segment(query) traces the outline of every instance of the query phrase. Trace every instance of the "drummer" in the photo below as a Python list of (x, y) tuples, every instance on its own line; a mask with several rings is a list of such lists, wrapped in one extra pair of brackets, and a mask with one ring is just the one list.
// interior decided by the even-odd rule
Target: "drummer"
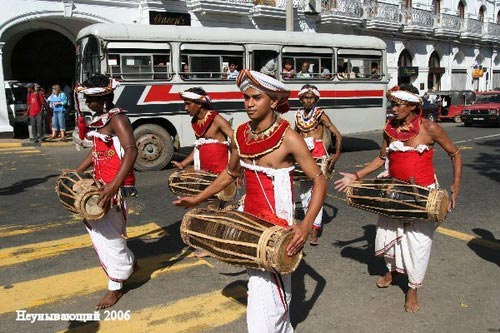
[[(426, 119), (421, 116), (422, 101), (418, 94), (418, 90), (411, 85), (401, 85), (390, 90), (387, 95), (393, 106), (394, 118), (388, 121), (384, 129), (382, 146), (379, 155), (363, 168), (353, 173), (339, 173), (344, 177), (335, 182), (337, 190), (344, 191), (354, 180), (358, 180), (370, 174), (386, 164), (388, 176), (404, 181), (413, 183), (429, 188), (437, 188), (438, 184), (433, 164), (434, 144), (440, 145), (449, 155), (453, 172), (453, 180), (451, 186), (451, 198), (448, 210), (455, 208), (461, 184), (462, 164), (462, 158), (458, 149), (439, 125)], [(388, 272), (376, 282), (377, 287), (383, 288), (389, 287), (398, 273), (407, 274), (409, 282), (405, 300), (405, 311), (410, 312), (417, 312), (420, 308), (417, 296), (417, 290), (422, 284), (429, 260), (433, 234), (438, 223), (417, 221), (409, 219), (394, 219), (386, 217), (380, 217), (377, 226), (377, 233), (375, 243), (375, 256), (384, 256)]]
[(102, 74), (95, 74), (76, 88), (77, 92), (84, 94), (88, 108), (93, 112), (93, 117), (88, 126), (90, 130), (86, 135), (86, 139), (93, 142), (93, 147), (87, 156), (77, 168), (75, 172), (85, 172), (92, 164), (94, 177), (103, 185), (100, 191), (101, 199), (99, 203), (100, 207), (112, 206), (105, 216), (98, 220), (84, 222), (102, 266), (108, 277), (108, 291), (95, 308), (100, 309), (111, 307), (123, 296), (122, 285), (132, 274), (136, 265), (134, 254), (127, 246), (125, 238), (126, 234), (126, 210), (123, 200), (124, 196), (136, 194), (133, 168), (138, 152), (131, 125), (123, 109), (113, 107), (113, 92), (119, 83)]
[(196, 139), (194, 143), (194, 149), (182, 162), (173, 161), (174, 166), (179, 169), (183, 169), (194, 162), (194, 169), (206, 171), (217, 175), (227, 168), (229, 157), (229, 148), (228, 138), (232, 137), (233, 131), (229, 122), (216, 111), (211, 108), (211, 99), (202, 87), (193, 87), (183, 92), (179, 93), (184, 102), (184, 109), (192, 118), (191, 123)]
[[(262, 73), (246, 69), (240, 72), (236, 82), (244, 96), (244, 104), (250, 121), (242, 124), (236, 129), (231, 145), (231, 154), (228, 168), (204, 191), (195, 197), (181, 198), (173, 203), (179, 206), (192, 207), (221, 190), (236, 178), (244, 171), (246, 191), (243, 211), (258, 216), (274, 224), (290, 228), (294, 231), (294, 236), (287, 249), (288, 256), (299, 252), (306, 241), (314, 220), (322, 205), (326, 192), (326, 182), (325, 178), (309, 152), (304, 141), (279, 114), (289, 110), (288, 100), (289, 91), (285, 85), (273, 78)], [(267, 333), (282, 332), (293, 332), (290, 320), (289, 306), (291, 298), (291, 276), (256, 270), (248, 269), (249, 278), (248, 289), (247, 323), (249, 332)], [(296, 160), (304, 172), (313, 182), (314, 189), (308, 210), (301, 224), (293, 224), (292, 172)]]
[[(316, 106), (320, 98), (320, 93), (316, 86), (309, 84), (305, 84), (298, 93), (299, 100), (303, 107), (296, 114), (295, 130), (302, 135), (308, 148), (315, 159), (328, 159), (328, 163), (327, 167), (330, 174), (333, 170), (335, 165), (341, 154), (341, 148), (342, 136), (323, 109)], [(306, 213), (311, 199), (312, 189), (312, 183), (309, 181), (301, 181), (299, 185), (299, 191), (304, 213)], [(321, 208), (314, 222), (312, 231), (310, 244), (314, 246), (318, 245), (318, 234), (322, 227), (323, 208)], [(329, 157), (325, 146), (323, 142), (324, 129), (328, 130), (327, 135), (331, 134), (335, 136), (335, 153)]]

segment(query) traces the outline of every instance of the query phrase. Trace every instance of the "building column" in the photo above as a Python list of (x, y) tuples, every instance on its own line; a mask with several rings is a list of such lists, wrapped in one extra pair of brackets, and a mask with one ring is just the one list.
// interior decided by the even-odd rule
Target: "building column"
[(12, 137), (14, 131), (13, 127), (9, 123), (9, 112), (6, 99), (4, 84), (3, 60), (3, 52), (2, 52), (5, 42), (0, 42), (0, 137)]

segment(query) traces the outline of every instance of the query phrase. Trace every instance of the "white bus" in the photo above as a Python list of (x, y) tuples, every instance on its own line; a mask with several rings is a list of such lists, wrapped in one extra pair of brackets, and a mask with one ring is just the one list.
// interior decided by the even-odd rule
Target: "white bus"
[[(197, 86), (204, 88), (213, 100), (213, 107), (229, 120), (235, 126), (248, 120), (244, 108), (242, 95), (228, 71), (229, 65), (234, 64), (238, 69), (247, 68), (263, 71), (283, 81), (291, 90), (290, 104), (292, 111), (285, 116), (291, 121), (300, 104), (296, 96), (302, 85), (308, 83), (316, 85), (321, 93), (319, 105), (323, 107), (342, 133), (346, 134), (380, 129), (384, 126), (386, 107), (385, 94), (387, 86), (386, 44), (376, 37), (316, 33), (177, 26), (148, 26), (136, 24), (95, 24), (80, 30), (77, 39), (77, 54), (76, 81), (80, 83), (92, 74), (99, 73), (110, 75), (122, 83), (115, 93), (115, 104), (127, 110), (139, 148), (139, 156), (135, 167), (139, 170), (160, 170), (170, 162), (175, 149), (193, 144), (195, 137), (178, 92)], [(295, 75), (282, 72), (286, 63), (294, 69)], [(297, 75), (303, 66), (308, 68), (307, 75)], [(79, 103), (83, 112), (87, 111), (83, 99)]]

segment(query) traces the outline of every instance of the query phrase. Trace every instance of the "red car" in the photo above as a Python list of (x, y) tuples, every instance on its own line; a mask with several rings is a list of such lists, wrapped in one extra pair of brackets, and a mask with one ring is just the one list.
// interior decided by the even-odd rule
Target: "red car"
[(446, 120), (452, 120), (457, 123), (461, 122), (461, 115), (464, 108), (474, 103), (476, 96), (475, 92), (468, 90), (452, 90), (450, 91), (443, 91), (427, 92), (424, 96), (424, 101), (426, 100), (437, 107), (438, 110), (437, 115), (437, 119), (441, 121)]
[(464, 123), (464, 126), (469, 127), (475, 123), (482, 124), (491, 124), (495, 125), (500, 126), (500, 91), (491, 91), (487, 92), (478, 93), (474, 105), (468, 106), (464, 109), (461, 115), (461, 119)]

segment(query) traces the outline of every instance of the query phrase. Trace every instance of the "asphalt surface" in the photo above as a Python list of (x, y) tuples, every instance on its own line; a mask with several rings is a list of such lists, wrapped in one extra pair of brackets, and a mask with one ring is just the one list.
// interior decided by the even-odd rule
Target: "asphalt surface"
[[(223, 264), (212, 259), (197, 260), (179, 238), (179, 224), (185, 211), (170, 204), (176, 198), (167, 189), (167, 180), (173, 169), (137, 173), (138, 198), (130, 202), (129, 231), (139, 227), (139, 237), (132, 238), (127, 242), (138, 258), (141, 268), (129, 284), (127, 293), (112, 310), (129, 311), (130, 320), (104, 320), (101, 310), (101, 320), (88, 323), (68, 320), (40, 321), (34, 323), (16, 320), (16, 310), (26, 309), (28, 313), (90, 313), (106, 288), (106, 279), (98, 267), (98, 261), (89, 243), (77, 243), (88, 238), (80, 220), (62, 207), (55, 196), (54, 186), (61, 169), (75, 168), (88, 151), (76, 151), (72, 145), (15, 146), (26, 141), (0, 140), (0, 301), (0, 332), (243, 332), (246, 328), (244, 301), (247, 276), (243, 268)], [(329, 195), (325, 202), (324, 230), (318, 247), (305, 246), (303, 263), (293, 275), (292, 321), (298, 332), (381, 332), (386, 330), (413, 332), (500, 332), (500, 289), (498, 285), (500, 262), (499, 188), (500, 176), (500, 129), (490, 127), (466, 127), (451, 123), (442, 123), (445, 129), (460, 148), (464, 159), (462, 190), (457, 207), (435, 233), (431, 258), (423, 288), (418, 292), (422, 310), (415, 315), (404, 312), (405, 279), (386, 289), (375, 288), (375, 281), (384, 271), (384, 263), (373, 255), (376, 215), (347, 206), (332, 186), (337, 174), (329, 184)], [(378, 154), (382, 132), (378, 131), (345, 137), (342, 156), (335, 171), (355, 171)], [(452, 177), (449, 157), (438, 147), (435, 157), (438, 180), (448, 190)]]

